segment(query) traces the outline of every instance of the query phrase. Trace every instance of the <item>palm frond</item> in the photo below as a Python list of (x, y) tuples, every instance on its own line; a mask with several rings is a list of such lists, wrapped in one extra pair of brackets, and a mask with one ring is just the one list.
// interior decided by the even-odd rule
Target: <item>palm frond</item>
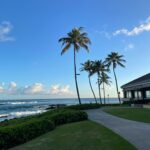
[(71, 44), (69, 43), (67, 44), (66, 45), (62, 50), (61, 53), (62, 56), (71, 46)]
[(124, 66), (121, 62), (117, 62), (117, 64), (124, 68), (125, 68), (125, 64)]
[(79, 27), (78, 30), (81, 31), (85, 28), (83, 27)]
[(89, 51), (89, 49), (87, 45), (82, 43), (80, 46), (86, 50), (88, 53)]

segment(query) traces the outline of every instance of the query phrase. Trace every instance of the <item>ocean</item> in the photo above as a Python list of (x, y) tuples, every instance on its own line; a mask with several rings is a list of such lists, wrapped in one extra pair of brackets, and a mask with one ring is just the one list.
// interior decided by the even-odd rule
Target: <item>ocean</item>
[[(18, 118), (20, 117), (32, 115), (40, 113), (45, 112), (48, 107), (53, 104), (61, 104), (70, 105), (74, 105), (78, 104), (78, 99), (74, 99), (73, 98), (69, 99), (40, 99), (36, 100), (35, 99), (25, 100), (0, 100), (0, 122), (6, 120), (4, 119), (10, 120), (8, 119)], [(95, 103), (95, 100), (91, 98), (85, 98), (81, 99), (82, 103)], [(117, 98), (111, 98), (107, 99), (106, 97), (106, 103), (117, 103), (119, 102)]]

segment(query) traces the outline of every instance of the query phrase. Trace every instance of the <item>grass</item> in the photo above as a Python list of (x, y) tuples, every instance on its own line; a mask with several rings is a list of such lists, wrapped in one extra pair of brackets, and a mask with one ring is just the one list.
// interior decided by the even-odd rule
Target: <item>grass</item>
[(142, 108), (111, 108), (107, 109), (104, 109), (104, 111), (113, 115), (115, 115), (119, 117), (131, 120), (143, 122), (148, 123), (150, 123), (150, 109)]
[(83, 121), (81, 122), (73, 123), (60, 126), (55, 130), (51, 132), (45, 134), (29, 142), (11, 149), (12, 150), (135, 150), (136, 148), (129, 143), (118, 135), (114, 133), (110, 130), (106, 128), (99, 124), (89, 121)]
[(88, 116), (87, 116), (86, 112), (81, 111), (77, 110), (66, 109), (62, 108), (64, 109), (58, 109), (51, 111), (38, 115), (27, 117), (19, 119), (14, 119), (9, 121), (5, 121), (1, 123), (0, 124), (0, 149), (6, 149), (22, 144), (35, 138), (54, 129), (58, 126), (64, 124), (86, 120)]

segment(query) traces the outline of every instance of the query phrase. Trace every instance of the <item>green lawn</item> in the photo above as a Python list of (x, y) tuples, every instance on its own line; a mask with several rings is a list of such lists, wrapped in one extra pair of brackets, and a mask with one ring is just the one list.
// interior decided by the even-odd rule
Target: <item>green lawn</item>
[(150, 123), (150, 109), (142, 108), (110, 108), (108, 109), (104, 109), (104, 111), (113, 115), (115, 115), (119, 117), (126, 118), (126, 119), (138, 121), (143, 122)]
[(89, 121), (83, 121), (81, 122), (68, 124), (61, 126), (60, 126), (53, 131), (52, 131), (37, 138), (29, 142), (19, 146), (12, 149), (10, 150), (135, 150), (136, 148), (129, 143), (118, 135), (114, 133), (110, 130), (106, 128), (99, 124)]

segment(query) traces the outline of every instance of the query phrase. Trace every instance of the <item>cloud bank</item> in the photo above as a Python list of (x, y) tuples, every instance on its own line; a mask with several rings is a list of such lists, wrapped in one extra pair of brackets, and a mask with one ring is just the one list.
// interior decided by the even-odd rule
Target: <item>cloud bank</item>
[(16, 82), (12, 81), (7, 85), (1, 85), (0, 88), (0, 94), (11, 95), (60, 95), (64, 96), (67, 95), (71, 95), (74, 93), (71, 90), (69, 85), (63, 85), (63, 86), (59, 84), (52, 85), (48, 88), (44, 88), (46, 87), (41, 83), (32, 83), (34, 84), (23, 86), (25, 87), (18, 86)]

